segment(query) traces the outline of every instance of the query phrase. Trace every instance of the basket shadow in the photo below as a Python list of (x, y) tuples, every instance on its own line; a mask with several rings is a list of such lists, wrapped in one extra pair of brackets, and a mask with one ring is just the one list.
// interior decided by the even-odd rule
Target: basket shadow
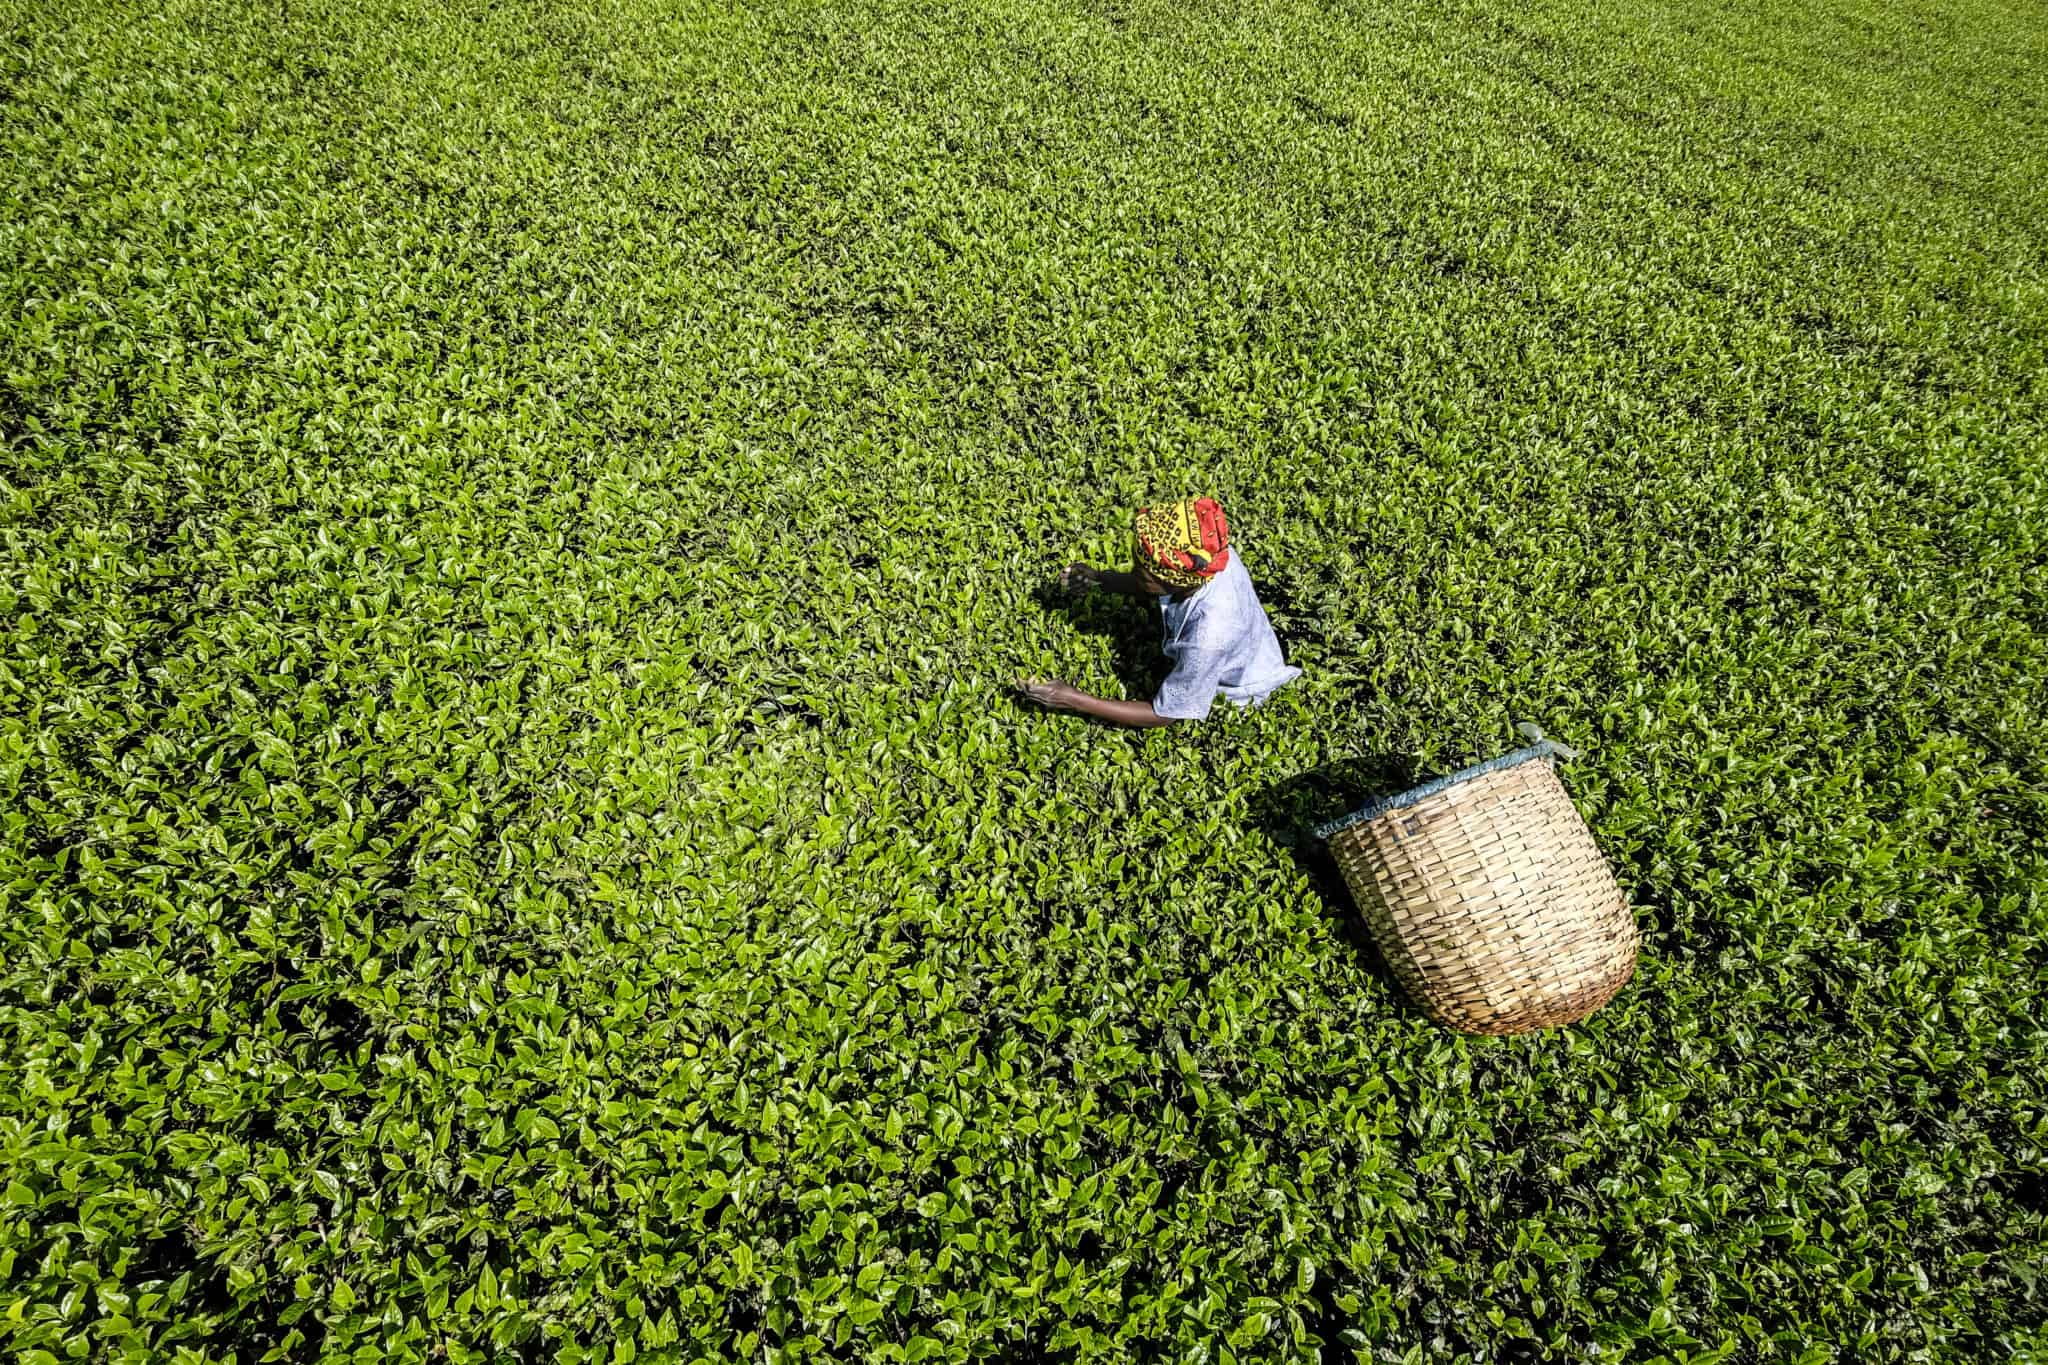
[(1112, 651), (1111, 668), (1122, 686), (1127, 700), (1150, 700), (1167, 673), (1167, 661), (1161, 649), (1161, 629), (1156, 608), (1150, 603), (1097, 590), (1067, 592), (1049, 583), (1032, 591), (1032, 601), (1050, 614), (1064, 615), (1076, 630), (1108, 639)]
[(1364, 962), (1392, 982), (1393, 977), (1326, 843), (1314, 833), (1319, 824), (1342, 817), (1374, 799), (1413, 787), (1413, 762), (1396, 754), (1353, 758), (1313, 769), (1254, 793), (1248, 802), (1255, 826), (1287, 853), (1315, 889), (1324, 912), (1339, 937), (1353, 948)]

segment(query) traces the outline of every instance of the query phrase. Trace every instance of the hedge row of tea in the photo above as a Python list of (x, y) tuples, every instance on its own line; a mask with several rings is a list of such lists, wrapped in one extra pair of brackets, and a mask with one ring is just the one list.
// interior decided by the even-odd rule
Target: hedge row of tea
[[(1980, 1361), (2048, 1352), (2048, 1047), (2039, 1006), (2048, 936), (2048, 17), (1998, 0), (1725, 4), (1099, 1), (27, 3), (0, 50), (0, 1340), (17, 1360)], [(1638, 910), (1647, 952), (1632, 987), (1583, 1028), (1508, 1041), (1447, 1036), (1397, 996), (1305, 826), (1357, 800), (1510, 748), (1525, 717), (1586, 752), (1565, 774)], [(1265, 710), (1141, 736), (1029, 711), (1005, 695), (1023, 671), (1141, 696), (1159, 671), (1152, 625), (1104, 600), (1064, 606), (1040, 591), (1060, 563), (1120, 558), (1133, 501), (1202, 488), (1221, 496), (1305, 680)]]

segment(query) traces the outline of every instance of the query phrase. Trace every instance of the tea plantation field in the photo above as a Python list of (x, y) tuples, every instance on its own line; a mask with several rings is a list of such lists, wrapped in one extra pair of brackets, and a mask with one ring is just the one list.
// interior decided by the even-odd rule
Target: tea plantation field
[[(2014, 0), (1187, 0), (439, 0), (7, 2), (0, 31), (0, 1348), (19, 1361), (2048, 1361), (2048, 9)], [(1584, 751), (1563, 773), (1637, 909), (1645, 951), (1635, 982), (1583, 1027), (1506, 1041), (1448, 1035), (1402, 1000), (1307, 825), (1515, 744), (1524, 718)], [(1305, 678), (1261, 711), (1135, 734), (1018, 704), (1019, 673), (1144, 697), (1163, 666), (1142, 615), (1044, 592), (1060, 564), (1123, 560), (1134, 503), (1213, 492)]]

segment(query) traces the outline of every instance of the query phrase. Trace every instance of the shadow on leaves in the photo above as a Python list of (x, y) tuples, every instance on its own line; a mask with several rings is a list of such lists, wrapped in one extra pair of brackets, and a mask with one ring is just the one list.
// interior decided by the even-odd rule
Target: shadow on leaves
[(1378, 797), (1398, 793), (1414, 785), (1412, 762), (1394, 754), (1344, 760), (1313, 769), (1254, 793), (1248, 802), (1255, 827), (1285, 851), (1315, 888), (1322, 907), (1334, 930), (1360, 954), (1361, 959), (1385, 975), (1387, 968), (1329, 848), (1314, 832), (1319, 824), (1342, 817)]
[(1147, 602), (1098, 590), (1065, 591), (1052, 583), (1036, 588), (1031, 596), (1040, 609), (1066, 617), (1075, 630), (1108, 639), (1112, 652), (1111, 667), (1123, 689), (1124, 699), (1151, 700), (1167, 673), (1167, 661), (1161, 649), (1161, 628), (1156, 607)]

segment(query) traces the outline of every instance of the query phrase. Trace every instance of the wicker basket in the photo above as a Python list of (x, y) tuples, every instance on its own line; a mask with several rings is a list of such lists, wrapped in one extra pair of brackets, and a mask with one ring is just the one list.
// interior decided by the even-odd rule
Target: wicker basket
[(1634, 919), (1588, 828), (1561, 785), (1549, 760), (1566, 750), (1545, 741), (1379, 802), (1316, 830), (1327, 841), (1393, 973), (1431, 1016), (1446, 1025), (1470, 1033), (1507, 1034), (1573, 1023), (1607, 1003), (1633, 973), (1639, 943)]

